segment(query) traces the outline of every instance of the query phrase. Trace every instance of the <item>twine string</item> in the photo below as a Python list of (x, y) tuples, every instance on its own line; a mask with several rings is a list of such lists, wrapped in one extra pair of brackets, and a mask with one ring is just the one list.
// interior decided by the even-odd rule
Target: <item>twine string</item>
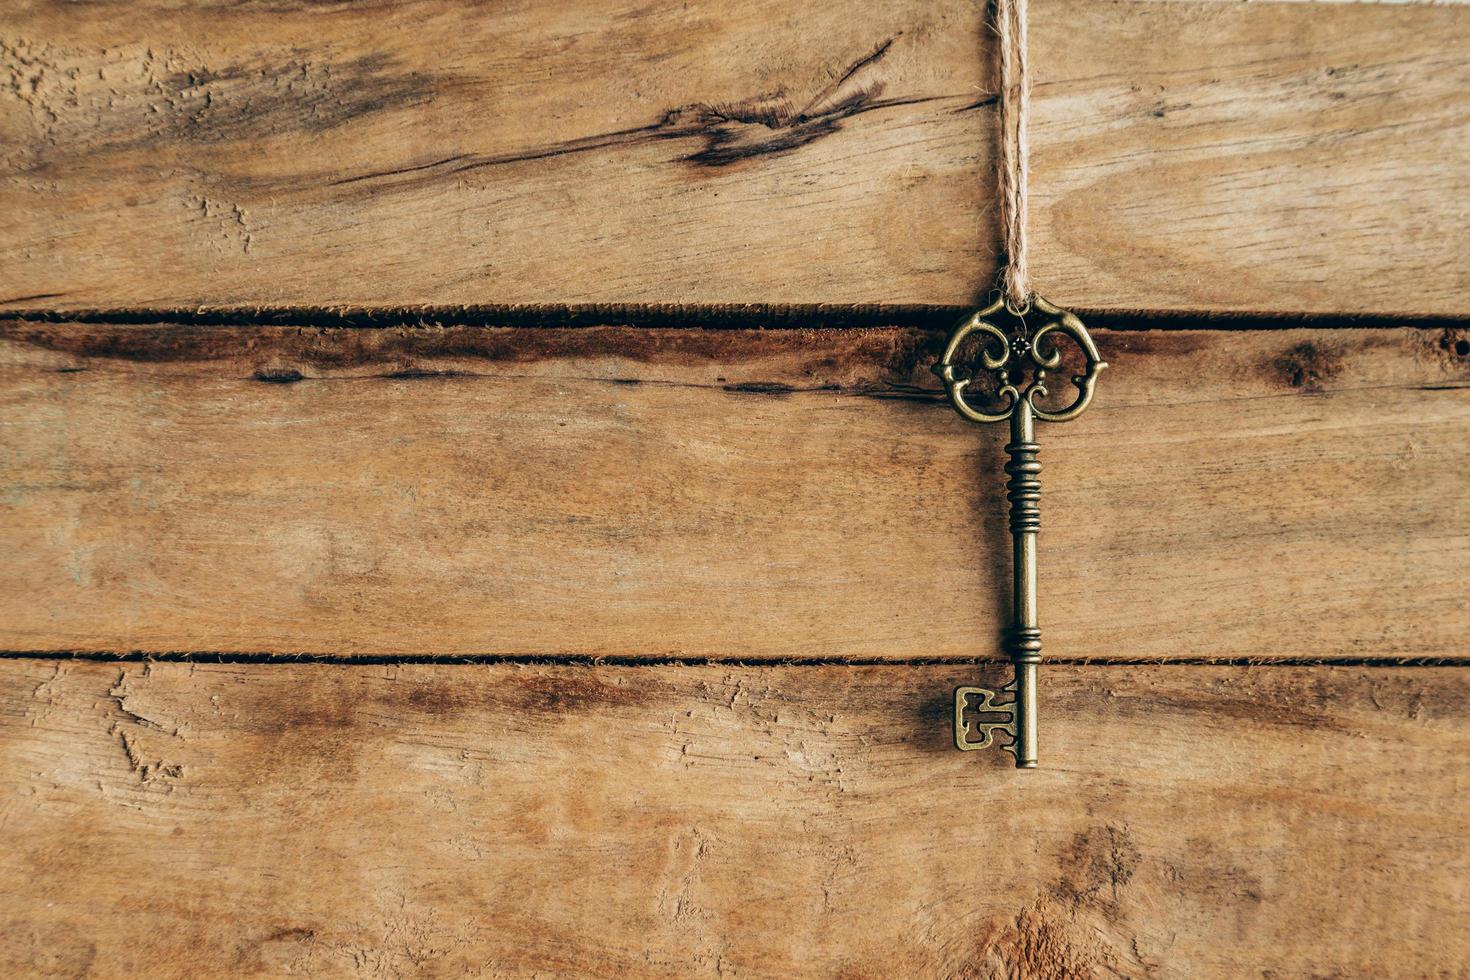
[(999, 37), (999, 109), (1001, 165), (999, 169), (999, 185), (1002, 226), (1002, 248), (1005, 262), (1002, 274), (1002, 285), (1007, 304), (1021, 312), (1028, 307), (1032, 295), (1029, 270), (1027, 241), (1029, 148), (1027, 126), (1030, 79), (1027, 58), (1027, 31), (1026, 0), (995, 0), (996, 31)]

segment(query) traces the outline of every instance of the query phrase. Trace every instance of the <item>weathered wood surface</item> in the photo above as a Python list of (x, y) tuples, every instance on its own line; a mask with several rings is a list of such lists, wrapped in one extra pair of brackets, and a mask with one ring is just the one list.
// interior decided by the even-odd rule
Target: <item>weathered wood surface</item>
[[(735, 657), (969, 658), (996, 655), (1009, 581), (1001, 426), (971, 427), (940, 400), (929, 367), (943, 335), (919, 330), (747, 331), (606, 328), (526, 330), (459, 328), (350, 329), (60, 325), (0, 323), (0, 541), (0, 649)], [(1465, 657), (1470, 616), (1463, 569), (1470, 566), (1470, 337), (1456, 331), (1399, 330), (1102, 332), (1100, 342), (1112, 366), (1089, 413), (1070, 424), (1043, 426), (1042, 622), (1049, 656), (1080, 658)]]
[(222, 975), (921, 977), (1465, 977), (1470, 955), (1464, 892), (1470, 876), (1470, 818), (1464, 760), (1470, 749), (1470, 672), (1451, 668), (1070, 667), (1047, 670), (1045, 768), (1019, 774), (996, 757), (957, 753), (948, 745), (948, 688), (971, 677), (961, 667), (642, 667), (133, 665), (8, 661), (0, 664), (0, 777), (6, 847), (0, 849), (0, 969), (7, 975), (196, 977)]
[[(992, 117), (983, 4), (960, 0), (898, 3), (685, 2), (269, 4), (158, 0), (115, 6), (20, 0), (0, 11), (0, 307), (42, 309), (537, 303), (970, 303), (995, 270)], [(1048, 296), (1084, 308), (1470, 314), (1470, 99), (1470, 13), (1464, 7), (1039, 0), (1031, 5), (1034, 65), (1033, 265)]]

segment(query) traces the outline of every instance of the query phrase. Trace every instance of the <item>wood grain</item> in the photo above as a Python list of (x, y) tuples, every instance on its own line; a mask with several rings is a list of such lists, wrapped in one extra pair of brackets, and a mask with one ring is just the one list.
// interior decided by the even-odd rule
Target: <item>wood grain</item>
[[(971, 427), (941, 401), (928, 368), (944, 334), (917, 329), (740, 331), (615, 328), (544, 329), (120, 326), (12, 322), (0, 324), (0, 541), (0, 649), (752, 658), (970, 658), (995, 656), (1010, 587), (1000, 427)], [(1470, 613), (1462, 572), (1470, 563), (1470, 336), (1459, 331), (1396, 330), (1099, 332), (1111, 368), (1089, 413), (1071, 424), (1042, 426), (1041, 610), (1047, 655), (1072, 659), (1465, 657)]]
[(7, 847), (0, 849), (0, 964), (6, 975), (87, 976), (886, 977), (1465, 977), (1470, 948), (1464, 905), (1470, 838), (1463, 759), (1470, 750), (1470, 672), (1454, 669), (1118, 667), (1047, 670), (1045, 768), (1026, 774), (948, 746), (947, 690), (971, 676), (961, 668), (155, 665), (12, 661), (0, 663), (0, 780)]
[[(144, 0), (120, 19), (114, 6), (23, 0), (0, 11), (0, 255), (0, 308), (47, 309), (542, 303), (968, 304), (984, 291), (995, 270), (992, 110), (983, 5), (966, 1), (810, 4), (779, 0), (464, 4), (447, 0), (342, 4)], [(1041, 290), (1059, 302), (1091, 309), (1470, 315), (1470, 164), (1462, 151), (1470, 136), (1470, 13), (1465, 7), (1040, 0), (1032, 5), (1034, 96), (1033, 263)]]

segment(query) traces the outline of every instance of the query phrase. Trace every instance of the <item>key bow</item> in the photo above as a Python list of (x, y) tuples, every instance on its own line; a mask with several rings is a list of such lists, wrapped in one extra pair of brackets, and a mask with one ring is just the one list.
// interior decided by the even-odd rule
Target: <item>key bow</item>
[[(1080, 318), (1036, 295), (1025, 310), (1014, 310), (1003, 298), (970, 315), (955, 328), (933, 370), (943, 380), (952, 403), (960, 414), (971, 421), (986, 423), (1009, 420), (1024, 400), (1036, 418), (1051, 422), (1065, 422), (1080, 415), (1090, 403), (1098, 374), (1107, 366)], [(1070, 405), (1058, 410), (1048, 410), (1037, 401), (1047, 395), (1046, 372), (1061, 366), (1061, 352), (1053, 343), (1057, 335), (1067, 336), (1077, 344), (1085, 358), (1085, 370), (1071, 379), (1079, 394)], [(991, 412), (976, 407), (963, 395), (975, 376), (954, 363), (962, 344), (975, 333), (984, 336), (979, 356), (982, 367), (993, 374), (997, 383), (996, 395), (1007, 400), (1002, 410)], [(1016, 321), (1017, 328), (1008, 333), (993, 321), (1003, 312)], [(1033, 331), (1027, 328), (1026, 317), (1034, 311), (1044, 315), (1044, 323)], [(1028, 369), (1031, 376), (1018, 386), (1010, 374), (1014, 368)]]

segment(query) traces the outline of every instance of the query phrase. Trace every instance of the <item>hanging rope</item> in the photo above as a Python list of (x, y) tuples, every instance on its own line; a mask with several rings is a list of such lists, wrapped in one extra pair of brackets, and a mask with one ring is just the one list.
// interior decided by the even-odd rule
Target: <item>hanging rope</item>
[(999, 119), (1001, 128), (999, 181), (1003, 252), (1005, 259), (1002, 282), (1007, 304), (1016, 311), (1026, 310), (1031, 297), (1027, 234), (1028, 210), (1027, 189), (1029, 162), (1027, 123), (1030, 81), (1027, 59), (1027, 27), (1026, 0), (995, 0), (995, 16), (1000, 52)]

